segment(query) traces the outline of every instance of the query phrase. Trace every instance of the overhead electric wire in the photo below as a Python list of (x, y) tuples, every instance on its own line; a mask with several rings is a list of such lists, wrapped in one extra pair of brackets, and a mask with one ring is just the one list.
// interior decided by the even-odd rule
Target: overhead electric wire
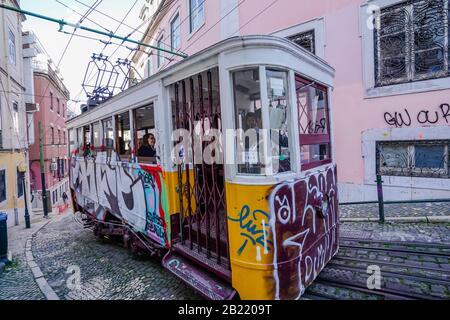
[[(54, 0), (58, 3), (75, 13), (79, 15), (79, 16), (83, 16), (84, 15), (80, 13), (66, 4), (62, 2), (59, 0)], [(112, 31), (108, 29), (101, 25), (97, 22), (87, 17), (86, 16), (86, 20), (91, 22), (97, 26), (103, 29), (108, 32), (110, 32)]]
[[(80, 19), (77, 25), (81, 25), (88, 16), (89, 14), (93, 12), (92, 8), (95, 8), (103, 2), (103, 0), (96, 0), (91, 6), (88, 10)], [(77, 28), (74, 28), (73, 32), (60, 58), (56, 67), (58, 69), (70, 45), (75, 33), (77, 30)], [(46, 95), (50, 85), (49, 81), (43, 95), (45, 96)], [(69, 109), (68, 104), (66, 104), (66, 108)], [(40, 101), (42, 102), (42, 97)], [(73, 113), (73, 110), (69, 110), (72, 111)], [(66, 112), (67, 114), (67, 109)], [(45, 132), (44, 135), (46, 134)]]
[[(119, 23), (121, 22), (120, 20), (109, 15), (97, 9), (94, 10), (94, 11), (114, 21)], [(137, 29), (139, 29), (147, 23), (150, 22), (153, 17), (150, 17), (150, 18), (144, 21)], [(123, 25), (133, 30), (136, 29), (136, 28), (129, 25), (125, 23), (123, 23)], [(88, 7), (88, 5), (78, 0), (74, 0), (78, 3), (86, 7)], [(143, 35), (147, 36), (144, 31), (136, 30), (138, 32)], [(167, 4), (160, 9), (163, 10), (168, 6), (171, 4)], [(157, 39), (150, 37), (149, 38), (154, 40), (156, 41)], [(163, 42), (164, 45), (171, 46), (166, 43)], [(181, 53), (184, 53), (180, 51), (178, 51)]]

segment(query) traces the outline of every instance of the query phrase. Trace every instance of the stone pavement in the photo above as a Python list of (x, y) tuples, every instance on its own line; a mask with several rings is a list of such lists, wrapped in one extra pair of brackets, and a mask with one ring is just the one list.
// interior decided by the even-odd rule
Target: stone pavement
[[(163, 268), (157, 259), (136, 259), (129, 251), (117, 244), (106, 241), (98, 240), (90, 229), (85, 230), (73, 219), (73, 215), (67, 215), (59, 221), (54, 221), (41, 230), (33, 240), (32, 250), (36, 262), (40, 267), (49, 284), (61, 299), (74, 300), (135, 300), (200, 299), (200, 296)], [(80, 274), (80, 281), (78, 284), (76, 274)]]
[(41, 228), (51, 220), (56, 217), (52, 214), (49, 215), (50, 219), (44, 219), (43, 214), (31, 212), (31, 229), (26, 229), (24, 225), (21, 225), (8, 228), (8, 248), (12, 257), (12, 264), (6, 267), (3, 273), (0, 273), (0, 300), (40, 300), (45, 298), (35, 281), (32, 273), (27, 263), (25, 253), (25, 248), (27, 240), (34, 233)]
[(450, 223), (438, 223), (434, 224), (420, 223), (389, 223), (381, 224), (373, 222), (343, 222), (340, 226), (340, 237), (359, 238), (368, 240), (385, 241), (400, 241), (415, 242), (434, 243), (447, 244), (450, 248)]
[[(89, 229), (85, 229), (75, 221), (72, 213), (56, 216), (34, 236), (31, 247), (35, 262), (40, 268), (47, 282), (60, 299), (77, 300), (116, 300), (202, 299), (199, 295), (163, 268), (157, 259), (138, 259), (120, 245), (105, 241), (98, 240)], [(403, 241), (447, 244), (450, 248), (450, 224), (446, 223), (433, 224), (421, 223), (388, 223), (384, 224), (365, 222), (342, 222), (341, 227), (341, 236), (346, 237), (388, 241)], [(11, 248), (14, 257), (13, 264), (0, 277), (0, 300), (36, 300), (45, 299), (35, 281), (24, 256), (25, 243), (28, 237), (47, 222), (38, 220), (32, 223), (33, 229), (10, 230)], [(342, 289), (325, 287), (319, 283), (315, 287), (315, 294), (331, 289), (338, 298), (358, 298), (360, 293), (350, 296), (337, 294)], [(78, 273), (80, 281), (76, 282)]]
[[(417, 217), (450, 217), (450, 202), (448, 203), (440, 202), (442, 203), (428, 203), (406, 204), (386, 204), (384, 207), (386, 218)], [(352, 218), (350, 219), (359, 218), (372, 218), (377, 219), (379, 216), (378, 204), (359, 204), (357, 205), (340, 205), (340, 216), (345, 219)]]

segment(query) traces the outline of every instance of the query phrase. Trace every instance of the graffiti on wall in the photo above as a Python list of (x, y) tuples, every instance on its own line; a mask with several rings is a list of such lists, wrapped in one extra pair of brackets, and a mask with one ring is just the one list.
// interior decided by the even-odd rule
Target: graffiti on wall
[[(298, 299), (318, 275), (332, 257), (338, 252), (338, 220), (337, 175), (335, 164), (321, 172), (313, 174), (304, 179), (279, 185), (272, 192), (269, 199), (271, 213), (270, 218), (271, 232), (273, 236), (274, 260), (274, 269), (273, 273), (275, 286), (274, 299)], [(322, 199), (328, 203), (328, 208), (321, 207)]]
[(148, 166), (137, 164), (121, 163), (117, 162), (114, 152), (109, 162), (98, 162), (93, 159), (87, 159), (73, 156), (71, 162), (71, 185), (76, 195), (77, 203), (99, 219), (105, 219), (107, 211), (109, 212), (165, 247), (169, 247), (170, 233), (167, 193), (161, 166)]
[(422, 110), (413, 115), (407, 108), (400, 112), (385, 112), (384, 117), (386, 123), (391, 126), (398, 128), (405, 127), (409, 127), (416, 122), (420, 125), (431, 125), (441, 123), (450, 124), (450, 105), (446, 103), (441, 104), (437, 110)]

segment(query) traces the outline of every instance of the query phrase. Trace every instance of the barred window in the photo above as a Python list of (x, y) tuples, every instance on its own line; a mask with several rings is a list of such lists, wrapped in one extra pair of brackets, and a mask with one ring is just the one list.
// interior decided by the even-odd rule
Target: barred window
[(408, 0), (400, 4), (382, 9), (376, 16), (375, 25), (375, 78), (377, 87), (402, 83), (441, 78), (450, 76), (449, 67), (449, 20), (450, 0)]
[(287, 38), (287, 39), (292, 41), (298, 45), (311, 52), (315, 55), (315, 34), (314, 30), (310, 30), (308, 31), (299, 33), (295, 35), (288, 37)]
[(384, 142), (378, 142), (377, 147), (377, 171), (383, 175), (392, 176), (406, 176), (436, 178), (450, 178), (450, 152), (450, 140), (437, 140), (435, 141), (406, 141)]

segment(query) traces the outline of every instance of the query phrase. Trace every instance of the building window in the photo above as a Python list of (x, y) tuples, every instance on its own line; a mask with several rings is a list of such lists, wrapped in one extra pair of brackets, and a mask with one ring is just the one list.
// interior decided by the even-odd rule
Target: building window
[(62, 130), (58, 129), (58, 143), (60, 146), (62, 141), (61, 140), (61, 131)]
[(449, 0), (408, 0), (400, 4), (384, 8), (376, 15), (374, 36), (375, 62), (375, 86), (379, 87), (396, 84), (448, 77), (449, 73), (449, 48), (450, 44), (449, 37)]
[(54, 93), (50, 92), (50, 108), (53, 112), (54, 109), (53, 94)]
[(170, 26), (171, 38), (171, 50), (175, 50), (180, 49), (180, 16), (178, 12), (172, 21)]
[(307, 170), (322, 165), (326, 164), (331, 162), (331, 142), (329, 126), (330, 121), (329, 116), (327, 90), (326, 88), (298, 76), (296, 76), (296, 85), (298, 112), (298, 125), (300, 133), (301, 170)]
[(377, 142), (377, 172), (387, 176), (407, 176), (416, 177), (439, 178), (450, 178), (449, 169), (449, 156), (450, 140), (438, 140), (434, 141), (399, 141)]
[(4, 169), (2, 170), (0, 170), (0, 203), (6, 201), (6, 170)]
[(195, 31), (203, 24), (204, 20), (204, 4), (205, 0), (189, 0), (189, 9), (190, 29), (190, 33), (192, 33)]
[(13, 101), (12, 103), (13, 107), (13, 112), (14, 110), (13, 117), (13, 127), (15, 132), (18, 133), (19, 133), (20, 130), (19, 125), (19, 106), (17, 101)]
[[(160, 68), (163, 64), (164, 60), (164, 56), (162, 51), (160, 50), (158, 50), (157, 53), (157, 67)], [(157, 42), (157, 47), (159, 48), (163, 48), (163, 36), (161, 35)]]
[(51, 127), (51, 137), (52, 145), (56, 144), (55, 143), (55, 138), (54, 129), (55, 128)]
[(9, 51), (9, 60), (11, 64), (16, 65), (16, 41), (14, 32), (10, 29), (8, 29), (9, 37), (8, 41)]
[(22, 173), (19, 172), (18, 167), (17, 169), (16, 177), (17, 179), (17, 192), (18, 198), (21, 198), (24, 194), (24, 186), (23, 182)]
[(307, 50), (315, 54), (315, 32), (314, 30), (310, 30), (308, 31), (299, 33), (295, 35), (287, 37), (287, 39), (288, 39)]
[(66, 145), (66, 131), (64, 131), (63, 134), (63, 144)]
[(60, 102), (59, 98), (56, 98), (57, 104), (57, 114), (60, 114), (61, 113), (60, 106)]

